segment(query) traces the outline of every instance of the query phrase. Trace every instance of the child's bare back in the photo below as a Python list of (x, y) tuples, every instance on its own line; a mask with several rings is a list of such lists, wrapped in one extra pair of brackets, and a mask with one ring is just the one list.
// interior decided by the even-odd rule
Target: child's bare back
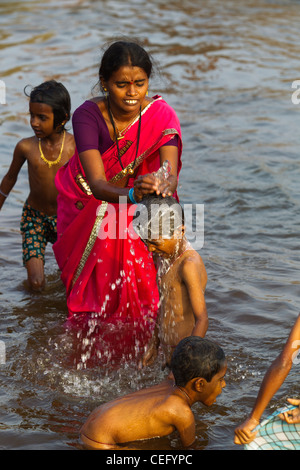
[(143, 439), (148, 439), (160, 436), (166, 436), (173, 432), (178, 426), (189, 425), (194, 421), (193, 414), (190, 408), (180, 395), (174, 386), (174, 380), (167, 379), (158, 385), (145, 389), (140, 390), (102, 405), (94, 410), (81, 430), (81, 439), (86, 446), (95, 449), (107, 449), (118, 448), (118, 444), (126, 443)]
[(195, 420), (191, 408), (194, 403), (200, 402), (207, 406), (211, 406), (226, 385), (224, 378), (227, 367), (227, 363), (223, 350), (216, 344), (206, 339), (194, 336), (190, 336), (182, 340), (174, 350), (171, 363), (172, 378), (166, 379), (157, 385), (131, 393), (123, 397), (102, 405), (92, 412), (80, 431), (81, 439), (85, 447), (92, 449), (136, 449), (125, 444), (134, 441), (166, 436), (177, 430), (184, 447), (192, 445), (195, 440)]

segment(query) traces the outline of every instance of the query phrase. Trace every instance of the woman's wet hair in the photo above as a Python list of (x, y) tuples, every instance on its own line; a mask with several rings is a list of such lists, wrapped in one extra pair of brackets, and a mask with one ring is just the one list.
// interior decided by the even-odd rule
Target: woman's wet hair
[(224, 352), (220, 346), (210, 340), (196, 336), (189, 336), (180, 341), (173, 353), (171, 360), (171, 369), (173, 373), (176, 385), (181, 386), (185, 386), (191, 379), (199, 377), (203, 378), (209, 383), (215, 375), (219, 372), (224, 365), (226, 360)]
[(117, 41), (110, 45), (103, 55), (99, 70), (99, 78), (108, 81), (114, 72), (116, 72), (121, 66), (131, 66), (143, 69), (149, 80), (152, 70), (152, 61), (149, 54), (147, 52), (142, 46), (135, 42), (126, 41), (120, 40), (122, 41)]
[(54, 129), (60, 126), (59, 132), (63, 131), (65, 127), (64, 121), (68, 121), (70, 119), (71, 107), (71, 99), (69, 93), (62, 83), (58, 82), (54, 80), (43, 82), (43, 83), (31, 89), (31, 91), (28, 95), (27, 91), (28, 85), (25, 87), (24, 91), (25, 95), (29, 97), (31, 103), (43, 103), (48, 105), (52, 108), (54, 116)]
[(184, 225), (184, 214), (183, 209), (174, 197), (170, 196), (163, 197), (162, 195), (151, 194), (143, 198), (143, 200), (137, 205), (132, 224), (135, 231), (140, 237), (142, 240), (169, 239), (173, 237), (176, 231), (177, 238), (182, 238), (182, 233), (177, 230)]

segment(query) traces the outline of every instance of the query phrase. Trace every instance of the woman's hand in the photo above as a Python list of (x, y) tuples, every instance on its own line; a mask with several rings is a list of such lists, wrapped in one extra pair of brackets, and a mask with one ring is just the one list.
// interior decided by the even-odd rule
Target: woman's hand
[(163, 197), (168, 196), (172, 196), (173, 192), (171, 189), (172, 185), (171, 181), (169, 181), (173, 178), (171, 177), (166, 180), (162, 181), (158, 181), (158, 187), (156, 191), (156, 194), (161, 194)]
[(157, 181), (154, 175), (152, 174), (148, 174), (144, 175), (141, 175), (135, 180), (134, 185), (134, 196), (138, 203), (145, 195), (153, 193), (158, 189)]
[(169, 185), (168, 181), (160, 182), (156, 176), (152, 173), (144, 175), (141, 175), (135, 180), (134, 185), (134, 196), (138, 203), (146, 195), (155, 193), (164, 195), (163, 193)]
[(295, 424), (300, 423), (300, 400), (298, 399), (288, 399), (288, 401), (290, 404), (298, 406), (298, 408), (295, 408), (279, 415), (280, 419), (290, 424)]
[(142, 198), (148, 194), (154, 193), (158, 194), (162, 194), (162, 196), (171, 196), (173, 193), (171, 189), (172, 187), (172, 175), (168, 180), (161, 181), (152, 173), (144, 175), (141, 175), (135, 180), (134, 185), (134, 197), (138, 203)]

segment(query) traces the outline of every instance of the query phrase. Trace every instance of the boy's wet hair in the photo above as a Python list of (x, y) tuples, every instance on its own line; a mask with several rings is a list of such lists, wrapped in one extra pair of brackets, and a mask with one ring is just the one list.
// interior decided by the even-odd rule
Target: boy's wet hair
[(54, 80), (43, 82), (43, 83), (31, 89), (29, 96), (26, 91), (28, 86), (25, 87), (24, 92), (29, 98), (32, 103), (43, 103), (48, 105), (52, 108), (54, 116), (54, 129), (61, 125), (59, 132), (62, 132), (65, 128), (65, 124), (62, 125), (63, 121), (67, 121), (70, 119), (71, 107), (71, 101), (69, 93), (62, 83), (58, 82)]
[[(134, 229), (142, 240), (169, 239), (173, 237), (177, 229), (184, 225), (184, 216), (183, 209), (176, 199), (171, 196), (164, 197), (161, 195), (151, 194), (142, 199), (142, 201), (138, 204), (134, 215), (132, 224)], [(178, 238), (182, 237), (182, 233), (178, 233)]]
[(208, 382), (210, 382), (214, 376), (218, 373), (225, 363), (226, 360), (224, 352), (220, 346), (210, 340), (196, 336), (189, 336), (180, 341), (173, 353), (171, 360), (171, 369), (173, 373), (176, 385), (181, 386), (185, 386), (191, 379), (199, 377), (203, 378)]

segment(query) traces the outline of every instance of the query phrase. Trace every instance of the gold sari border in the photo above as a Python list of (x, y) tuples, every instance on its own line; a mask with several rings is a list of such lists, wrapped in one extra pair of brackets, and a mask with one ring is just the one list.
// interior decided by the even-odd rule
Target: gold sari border
[(97, 215), (88, 241), (84, 251), (81, 259), (79, 263), (72, 281), (72, 288), (73, 288), (82, 271), (94, 245), (96, 239), (98, 235), (102, 222), (104, 216), (109, 202), (103, 201), (102, 202), (100, 209)]

